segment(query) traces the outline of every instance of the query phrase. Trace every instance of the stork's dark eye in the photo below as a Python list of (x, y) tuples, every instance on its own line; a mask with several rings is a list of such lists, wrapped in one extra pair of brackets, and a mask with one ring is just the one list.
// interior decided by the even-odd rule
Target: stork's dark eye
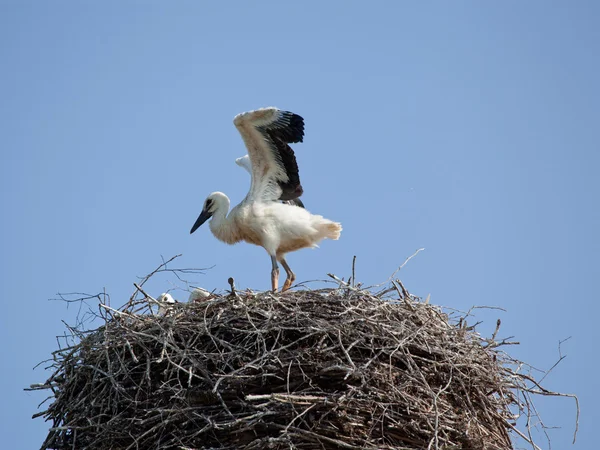
[(205, 204), (205, 205), (204, 209), (207, 210), (211, 207), (213, 202), (211, 201), (213, 200), (207, 200)]

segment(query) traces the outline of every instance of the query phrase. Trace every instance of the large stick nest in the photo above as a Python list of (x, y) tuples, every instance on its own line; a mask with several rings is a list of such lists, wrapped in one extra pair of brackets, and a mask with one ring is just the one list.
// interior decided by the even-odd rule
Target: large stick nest
[(202, 302), (175, 304), (165, 317), (139, 311), (140, 302), (130, 303), (119, 311), (103, 306), (105, 324), (95, 330), (79, 334), (77, 342), (54, 353), (54, 375), (41, 388), (52, 389), (54, 401), (43, 415), (53, 423), (42, 449), (427, 449), (510, 449), (515, 408), (522, 406), (514, 389), (524, 388), (524, 380), (510, 367), (513, 361), (497, 349), (497, 341), (482, 338), (463, 322), (448, 317), (437, 307), (420, 302), (401, 289), (394, 300), (346, 285), (333, 289), (308, 290), (278, 294), (243, 292), (212, 296)]

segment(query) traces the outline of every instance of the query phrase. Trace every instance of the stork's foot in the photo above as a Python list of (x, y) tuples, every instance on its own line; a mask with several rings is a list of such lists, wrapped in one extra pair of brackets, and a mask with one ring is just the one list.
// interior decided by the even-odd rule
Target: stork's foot
[(282, 291), (283, 292), (287, 291), (292, 285), (295, 280), (295, 277), (287, 277), (285, 281), (283, 286)]
[(296, 279), (294, 272), (292, 271), (284, 257), (284, 255), (280, 255), (280, 261), (286, 271), (287, 277), (284, 283), (284, 285), (282, 289), (282, 293), (288, 290)]

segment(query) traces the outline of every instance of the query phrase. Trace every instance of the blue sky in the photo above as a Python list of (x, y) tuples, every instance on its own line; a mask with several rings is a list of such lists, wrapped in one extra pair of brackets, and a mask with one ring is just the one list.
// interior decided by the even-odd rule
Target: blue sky
[[(3, 401), (0, 420), (7, 448), (32, 449), (41, 446), (49, 424), (30, 418), (45, 395), (21, 391), (31, 383), (44, 381), (49, 374), (32, 367), (56, 349), (56, 338), (76, 317), (78, 309), (48, 300), (60, 292), (109, 292), (114, 305), (122, 304), (132, 292), (132, 283), (155, 268), (162, 260), (182, 252), (178, 267), (213, 267), (192, 280), (208, 289), (225, 289), (230, 275), (241, 288), (268, 289), (270, 261), (263, 249), (243, 244), (231, 247), (217, 241), (205, 226), (190, 237), (189, 231), (210, 191), (222, 190), (236, 203), (245, 196), (250, 179), (233, 161), (246, 152), (231, 120), (239, 112), (272, 105), (294, 111), (306, 119), (306, 142), (295, 146), (308, 210), (343, 223), (342, 239), (288, 256), (299, 281), (325, 279), (327, 272), (348, 276), (353, 255), (357, 255), (357, 277), (368, 285), (383, 282), (416, 248), (426, 248), (398, 274), (411, 292), (441, 305), (464, 311), (474, 305), (494, 305), (507, 311), (478, 311), (483, 333), (492, 330), (498, 316), (504, 321), (499, 335), (516, 337), (521, 344), (506, 351), (541, 369), (549, 369), (558, 357), (558, 341), (571, 337), (561, 348), (567, 358), (544, 380), (548, 389), (578, 394), (582, 405), (578, 443), (570, 448), (576, 408), (568, 399), (539, 399), (537, 405), (546, 425), (562, 428), (549, 431), (554, 448), (593, 449), (597, 442), (593, 419), (598, 402), (595, 335), (598, 313), (597, 290), (600, 217), (599, 198), (600, 29), (597, 25), (600, 9), (596, 2), (371, 2), (170, 2), (37, 2), (0, 0), (0, 183), (3, 313), (0, 319)], [(186, 299), (174, 277), (161, 276), (149, 285), (155, 296), (170, 288), (176, 298)]]

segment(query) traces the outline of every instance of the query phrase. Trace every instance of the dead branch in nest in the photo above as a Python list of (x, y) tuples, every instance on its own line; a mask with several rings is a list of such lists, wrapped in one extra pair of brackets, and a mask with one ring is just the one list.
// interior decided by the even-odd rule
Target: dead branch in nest
[(528, 418), (535, 414), (531, 395), (568, 395), (546, 391), (531, 375), (522, 372), (523, 365), (497, 348), (513, 343), (498, 337), (499, 321), (491, 339), (484, 339), (463, 321), (456, 322), (436, 306), (419, 302), (398, 279), (383, 293), (397, 292), (398, 298), (385, 299), (357, 286), (354, 271), (348, 282), (331, 274), (339, 288), (296, 291), (279, 294), (238, 291), (230, 278), (231, 294), (213, 295), (205, 301), (174, 305), (170, 314), (163, 316), (141, 313), (151, 298), (139, 282), (131, 299), (120, 310), (101, 304), (104, 325), (92, 331), (72, 330), (74, 344), (53, 353), (51, 377), (44, 383), (32, 385), (30, 389), (51, 389), (54, 401), (42, 415), (53, 424), (41, 449), (264, 449), (449, 449), (453, 448), (512, 449), (511, 434), (516, 434), (536, 448), (529, 430), (516, 427), (514, 409)]

